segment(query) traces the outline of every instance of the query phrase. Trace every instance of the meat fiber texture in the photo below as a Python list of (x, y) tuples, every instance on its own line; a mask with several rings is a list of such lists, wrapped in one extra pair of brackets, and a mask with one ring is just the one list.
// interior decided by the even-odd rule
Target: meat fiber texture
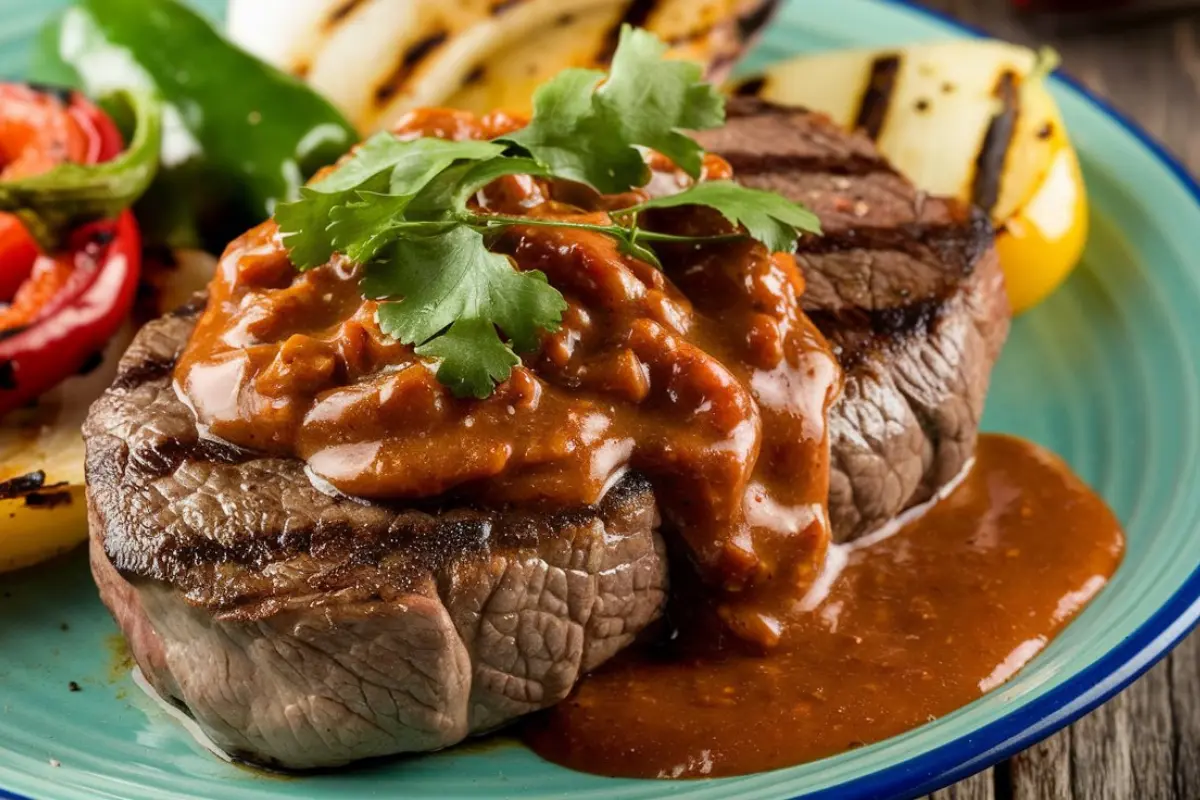
[(440, 749), (562, 700), (581, 676), (614, 655), (660, 614), (666, 598), (666, 561), (651, 490), (641, 478), (629, 477), (597, 507), (561, 514), (492, 514), (466, 509), (399, 509), (328, 496), (315, 489), (297, 461), (256, 457), (203, 439), (171, 384), (171, 367), (195, 320), (192, 310), (146, 327), (124, 359), (116, 385), (95, 405), (86, 428), (93, 572), (105, 604), (112, 610), (144, 675), (161, 696), (189, 713), (216, 745), (238, 758), (281, 768), (331, 767), (374, 756)]

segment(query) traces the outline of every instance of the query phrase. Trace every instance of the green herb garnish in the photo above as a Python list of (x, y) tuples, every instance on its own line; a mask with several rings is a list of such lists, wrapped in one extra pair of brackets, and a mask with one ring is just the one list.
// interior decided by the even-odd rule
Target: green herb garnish
[[(603, 225), (492, 214), (470, 208), (477, 191), (504, 175), (522, 174), (580, 182), (608, 195), (644, 186), (651, 176), (642, 151), (647, 148), (664, 154), (694, 179), (701, 176), (704, 149), (685, 132), (719, 127), (724, 121), (724, 99), (703, 79), (699, 65), (664, 58), (668, 47), (648, 32), (624, 26), (610, 73), (578, 69), (565, 70), (535, 93), (533, 117), (524, 129), (491, 142), (420, 139), (405, 142), (388, 133), (374, 135), (332, 175), (302, 190), (301, 200), (279, 206), (275, 216), (294, 264), (302, 271), (326, 263), (335, 251), (364, 266), (363, 294), (382, 301), (378, 316), (381, 330), (425, 356), (441, 360), (437, 377), (459, 396), (488, 397), (521, 361), (516, 353), (536, 350), (540, 332), (557, 330), (567, 303), (541, 272), (517, 270), (509, 257), (489, 251), (489, 240), (499, 231), (518, 224), (589, 230), (615, 238), (622, 252), (656, 265), (655, 243), (694, 244), (752, 238), (774, 251), (792, 252), (800, 232), (820, 232), (813, 212), (780, 196), (727, 181), (701, 182), (682, 192), (611, 213), (613, 224)], [(646, 230), (637, 225), (641, 211), (687, 205), (709, 206), (746, 231), (705, 237), (678, 236)]]

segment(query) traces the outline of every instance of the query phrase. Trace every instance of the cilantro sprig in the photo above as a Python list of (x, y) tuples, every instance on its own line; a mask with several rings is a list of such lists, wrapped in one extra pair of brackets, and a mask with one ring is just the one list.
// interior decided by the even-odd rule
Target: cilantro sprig
[[(651, 176), (643, 151), (659, 151), (695, 180), (701, 178), (704, 150), (686, 131), (719, 127), (724, 121), (724, 100), (694, 63), (666, 59), (667, 46), (648, 32), (625, 26), (609, 73), (569, 68), (536, 91), (533, 115), (525, 128), (494, 141), (402, 140), (388, 132), (374, 135), (328, 177), (303, 189), (299, 200), (279, 206), (275, 216), (292, 261), (300, 271), (319, 266), (339, 252), (363, 267), (363, 296), (381, 301), (377, 318), (382, 331), (439, 363), (437, 377), (459, 397), (486, 398), (520, 362), (519, 353), (536, 350), (541, 332), (558, 329), (567, 303), (541, 272), (518, 270), (510, 258), (488, 248), (496, 233), (514, 225), (582, 229), (613, 237), (622, 252), (656, 265), (655, 244), (711, 242), (753, 238), (773, 251), (792, 251), (800, 233), (820, 233), (817, 218), (809, 210), (774, 193), (746, 188), (731, 181), (699, 182), (681, 192), (610, 213), (611, 225), (486, 213), (471, 204), (478, 191), (507, 174), (577, 181), (609, 195), (645, 186)], [(701, 237), (679, 236), (641, 228), (638, 219), (648, 209), (703, 205), (717, 210), (737, 231)]]

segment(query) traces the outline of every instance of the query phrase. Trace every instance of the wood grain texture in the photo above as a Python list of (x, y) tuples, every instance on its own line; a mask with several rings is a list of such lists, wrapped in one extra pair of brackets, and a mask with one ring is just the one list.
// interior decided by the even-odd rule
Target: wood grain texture
[[(1200, 635), (1196, 633), (1123, 694), (1073, 726), (994, 769), (933, 795), (938, 800), (1154, 800), (1200, 800)], [(927, 0), (929, 5), (1001, 37), (1029, 44), (1051, 44), (1062, 54), (1064, 69), (1119, 108), (1167, 145), (1195, 173), (1200, 173), (1200, 14), (1176, 15), (1088, 30), (1051, 30), (1017, 17), (1003, 0)]]

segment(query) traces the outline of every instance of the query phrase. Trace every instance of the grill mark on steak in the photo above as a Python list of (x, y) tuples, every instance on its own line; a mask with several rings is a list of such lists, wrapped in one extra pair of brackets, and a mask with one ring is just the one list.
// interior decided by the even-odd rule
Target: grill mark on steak
[(1005, 163), (1015, 135), (1020, 113), (1020, 95), (1017, 74), (1011, 71), (1006, 71), (1000, 75), (993, 94), (1001, 104), (1001, 109), (991, 120), (976, 159), (972, 190), (972, 199), (975, 204), (990, 214), (995, 207), (999, 198)]
[(894, 170), (883, 158), (854, 155), (845, 156), (768, 154), (740, 151), (722, 151), (721, 155), (732, 166), (739, 179), (770, 172), (779, 176), (789, 173), (816, 173), (847, 177), (860, 177), (878, 173), (896, 174)]
[(173, 371), (175, 364), (174, 360), (164, 360), (152, 361), (148, 360), (127, 371), (121, 371), (113, 384), (113, 389), (120, 390), (128, 390), (136, 387), (150, 380), (170, 375)]
[(198, 438), (191, 441), (184, 441), (173, 439), (158, 441), (138, 451), (136, 461), (130, 464), (130, 469), (135, 469), (148, 478), (163, 478), (175, 472), (187, 462), (206, 462), (229, 465), (236, 465), (255, 459), (256, 455), (250, 452), (229, 444), (205, 438)]
[(861, 99), (855, 121), (855, 128), (863, 131), (871, 140), (877, 140), (886, 121), (901, 64), (901, 55), (893, 53), (879, 55), (872, 63), (868, 82)]
[(819, 236), (803, 236), (796, 245), (799, 253), (812, 255), (844, 252), (853, 250), (903, 252), (916, 256), (927, 255), (932, 250), (943, 260), (952, 262), (963, 270), (963, 275), (969, 275), (974, 265), (988, 251), (991, 234), (990, 222), (981, 214), (968, 224), (915, 223), (894, 227), (854, 227)]

